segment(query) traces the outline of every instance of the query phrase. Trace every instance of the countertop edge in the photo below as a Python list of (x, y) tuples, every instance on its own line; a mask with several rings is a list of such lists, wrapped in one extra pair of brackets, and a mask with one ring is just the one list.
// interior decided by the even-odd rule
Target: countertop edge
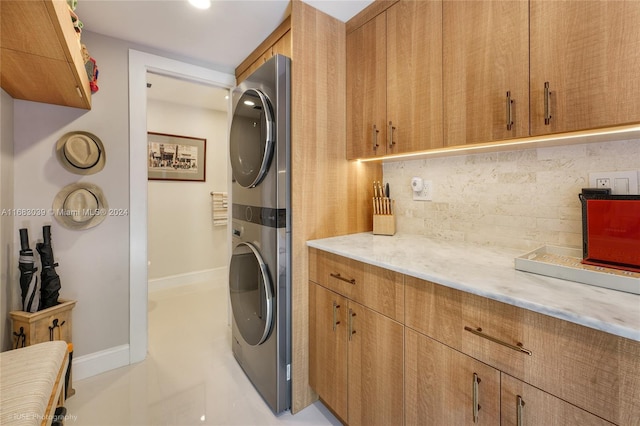
[[(448, 287), (522, 308), (587, 327), (636, 341), (640, 341), (640, 331), (629, 327), (604, 321), (596, 318), (553, 307), (545, 306), (530, 300), (514, 297), (507, 294), (466, 285), (438, 274), (431, 274), (427, 272), (406, 269), (390, 262), (385, 262), (355, 253), (338, 250), (324, 244), (322, 240), (308, 240), (306, 246), (369, 264)], [(558, 280), (555, 278), (541, 277), (541, 279)], [(514, 271), (521, 274), (529, 274), (528, 272)]]

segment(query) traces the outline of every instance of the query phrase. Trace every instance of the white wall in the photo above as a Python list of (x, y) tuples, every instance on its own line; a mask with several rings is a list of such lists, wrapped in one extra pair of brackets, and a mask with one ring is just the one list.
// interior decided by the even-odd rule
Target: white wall
[[(13, 216), (4, 213), (0, 218), (0, 348), (0, 352), (11, 348), (11, 329), (8, 311), (21, 309), (21, 301), (18, 281), (17, 264), (19, 245), (14, 245), (13, 229), (14, 223)], [(13, 100), (4, 90), (0, 89), (0, 211), (4, 209), (12, 209), (14, 205), (13, 200), (14, 186), (13, 169)]]
[[(49, 208), (57, 192), (67, 184), (80, 181), (91, 182), (101, 187), (111, 208), (125, 209), (129, 207), (129, 177), (128, 77), (128, 46), (125, 42), (84, 32), (83, 38), (99, 68), (99, 92), (93, 96), (92, 111), (18, 100), (14, 101), (15, 129), (14, 177), (16, 184), (14, 203), (16, 208)], [(51, 224), (52, 242), (62, 286), (60, 297), (79, 301), (73, 311), (74, 358), (129, 343), (129, 218), (125, 216), (110, 216), (95, 228), (79, 231), (69, 230), (59, 225), (51, 215), (44, 217), (19, 218), (14, 225), (16, 241), (19, 227), (28, 227), (31, 241), (42, 238), (42, 225)], [(102, 140), (106, 153), (106, 166), (99, 173), (87, 176), (76, 175), (64, 169), (58, 162), (55, 155), (55, 144), (59, 137), (72, 130), (90, 131)]]
[[(581, 205), (578, 198), (581, 188), (589, 186), (588, 173), (597, 171), (640, 170), (640, 140), (629, 140), (470, 155), (386, 163), (383, 168), (384, 178), (391, 185), (391, 196), (396, 199), (397, 227), (399, 232), (421, 234), (436, 238), (510, 247), (527, 251), (543, 245), (581, 246), (582, 239), (581, 218)], [(414, 175), (433, 182), (433, 202), (413, 201), (410, 181)]]
[(149, 100), (147, 104), (147, 127), (149, 131), (169, 134), (202, 138), (206, 139), (206, 182), (160, 181), (148, 181), (148, 258), (150, 262), (148, 273), (149, 280), (227, 267), (227, 226), (213, 226), (211, 211), (211, 191), (227, 192), (227, 182), (228, 145), (227, 138), (227, 113), (218, 111), (190, 107), (173, 103)]

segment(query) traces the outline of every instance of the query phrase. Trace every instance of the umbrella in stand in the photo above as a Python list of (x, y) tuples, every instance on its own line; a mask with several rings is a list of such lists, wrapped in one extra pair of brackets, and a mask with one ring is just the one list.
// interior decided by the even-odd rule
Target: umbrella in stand
[(38, 311), (40, 296), (38, 286), (38, 278), (36, 273), (35, 260), (33, 251), (29, 246), (28, 230), (25, 228), (19, 230), (21, 245), (19, 260), (20, 280), (21, 294), (24, 311), (32, 313)]
[(40, 255), (42, 267), (41, 276), (41, 288), (40, 305), (39, 310), (47, 309), (58, 304), (59, 289), (61, 288), (60, 279), (55, 270), (58, 264), (54, 262), (54, 258), (51, 243), (51, 238), (50, 225), (43, 226), (43, 243), (37, 243), (36, 248)]

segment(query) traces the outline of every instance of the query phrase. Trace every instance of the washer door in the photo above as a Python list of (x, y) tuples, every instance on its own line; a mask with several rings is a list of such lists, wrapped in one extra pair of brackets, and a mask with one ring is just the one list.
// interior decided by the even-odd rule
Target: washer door
[(250, 243), (242, 242), (234, 248), (230, 264), (229, 278), (230, 284), (230, 295), (233, 315), (237, 326), (242, 336), (247, 343), (254, 346), (263, 343), (268, 337), (273, 321), (273, 294), (267, 266), (263, 260), (255, 246)]
[(242, 187), (251, 188), (259, 184), (269, 169), (275, 137), (275, 124), (271, 105), (268, 99), (261, 91), (254, 89), (248, 89), (242, 95), (234, 111), (230, 133), (230, 158), (233, 177)]

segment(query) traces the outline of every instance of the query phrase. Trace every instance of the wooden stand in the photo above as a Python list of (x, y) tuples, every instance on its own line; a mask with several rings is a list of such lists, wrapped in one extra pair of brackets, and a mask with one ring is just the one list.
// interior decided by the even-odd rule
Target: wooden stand
[(373, 214), (373, 234), (378, 235), (394, 235), (396, 232), (395, 219), (395, 215), (391, 214), (385, 215), (377, 215)]
[[(59, 303), (58, 305), (33, 313), (22, 311), (11, 311), (9, 314), (12, 321), (12, 336), (14, 349), (54, 340), (62, 340), (68, 343), (72, 342), (72, 310), (76, 303), (75, 300), (58, 299)], [(76, 393), (72, 386), (72, 380), (71, 373), (69, 373), (69, 382), (67, 388), (67, 397)], [(71, 371), (71, 365), (68, 370)]]

